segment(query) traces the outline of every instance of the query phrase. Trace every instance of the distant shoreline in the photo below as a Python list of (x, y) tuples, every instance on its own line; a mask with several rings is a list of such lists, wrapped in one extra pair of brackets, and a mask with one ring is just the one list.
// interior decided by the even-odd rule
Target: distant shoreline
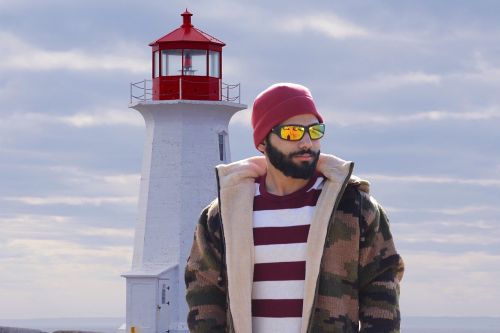
[[(68, 317), (64, 318), (41, 318), (19, 319), (0, 319), (0, 326), (6, 326), (41, 330), (48, 332), (52, 332), (56, 330), (71, 330), (94, 331), (109, 333), (116, 333), (125, 322), (125, 317)], [(445, 330), (453, 329), (457, 332), (475, 332), (480, 329), (483, 332), (489, 332), (500, 329), (500, 316), (472, 316), (468, 317), (454, 316), (402, 316), (402, 330), (413, 330), (424, 329), (428, 332), (447, 332)]]

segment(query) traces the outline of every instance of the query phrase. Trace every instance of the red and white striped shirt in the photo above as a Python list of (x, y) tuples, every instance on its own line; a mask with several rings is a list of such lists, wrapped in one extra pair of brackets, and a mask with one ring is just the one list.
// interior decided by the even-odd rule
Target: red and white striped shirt
[(256, 188), (253, 211), (253, 228), (255, 261), (252, 294), (252, 324), (254, 333), (287, 333), (300, 332), (302, 317), (302, 308), (304, 289), (307, 239), (310, 225), (318, 198), (321, 192), (324, 180), (323, 175), (315, 174), (304, 188), (285, 196), (279, 196), (268, 193), (265, 184), (265, 176), (256, 180)]

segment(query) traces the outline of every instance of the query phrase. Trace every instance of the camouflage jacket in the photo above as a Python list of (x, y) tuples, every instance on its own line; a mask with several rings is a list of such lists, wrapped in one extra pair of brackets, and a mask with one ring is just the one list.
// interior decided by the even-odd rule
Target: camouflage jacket
[[(386, 215), (381, 207), (368, 193), (368, 183), (350, 175), (354, 164), (330, 155), (321, 154), (317, 168), (326, 178), (311, 224), (307, 244), (307, 253), (301, 333), (315, 332), (349, 333), (353, 332), (374, 333), (396, 333), (400, 331), (399, 284), (403, 274), (403, 262), (395, 249)], [(252, 223), (255, 178), (266, 173), (266, 163), (262, 156), (217, 167), (219, 198), (202, 211), (195, 233), (194, 241), (185, 271), (186, 295), (189, 308), (188, 321), (190, 332), (202, 333), (217, 332), (252, 333), (251, 303), (254, 261)]]

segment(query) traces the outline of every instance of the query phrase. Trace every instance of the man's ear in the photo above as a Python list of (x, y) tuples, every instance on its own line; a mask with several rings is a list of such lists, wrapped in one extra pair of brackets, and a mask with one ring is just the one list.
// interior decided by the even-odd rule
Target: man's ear
[(265, 151), (265, 141), (261, 143), (257, 146), (258, 151), (259, 150), (263, 155)]

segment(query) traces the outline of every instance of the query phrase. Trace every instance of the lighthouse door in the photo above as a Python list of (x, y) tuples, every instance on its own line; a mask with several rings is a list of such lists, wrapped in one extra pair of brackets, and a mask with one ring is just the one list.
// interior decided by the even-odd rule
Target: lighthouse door
[(166, 279), (159, 279), (158, 282), (159, 283), (158, 288), (159, 293), (157, 311), (157, 318), (158, 322), (157, 331), (159, 333), (164, 333), (169, 332), (169, 328), (171, 313), (171, 290), (170, 281)]

